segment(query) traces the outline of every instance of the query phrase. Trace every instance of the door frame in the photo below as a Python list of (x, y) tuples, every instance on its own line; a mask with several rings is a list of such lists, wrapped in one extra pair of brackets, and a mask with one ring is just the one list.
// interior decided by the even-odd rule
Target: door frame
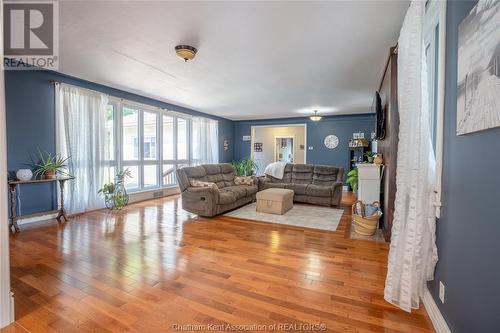
[(274, 158), (276, 163), (276, 156), (277, 152), (276, 141), (278, 139), (292, 139), (293, 144), (292, 145), (292, 153), (294, 157), (294, 162), (295, 160), (295, 156), (294, 152), (295, 146), (295, 135), (287, 135), (283, 136), (274, 136)]
[[(307, 161), (307, 148), (308, 150), (307, 141), (307, 123), (299, 123), (295, 124), (280, 124), (258, 125), (253, 125), (251, 126), (251, 130), (250, 137), (251, 135), (250, 148), (250, 157), (253, 161), (254, 157), (254, 151), (253, 147), (255, 142), (255, 138), (254, 131), (257, 128), (281, 127), (303, 127), (304, 129), (304, 162), (306, 165)], [(296, 159), (295, 156), (294, 159)]]

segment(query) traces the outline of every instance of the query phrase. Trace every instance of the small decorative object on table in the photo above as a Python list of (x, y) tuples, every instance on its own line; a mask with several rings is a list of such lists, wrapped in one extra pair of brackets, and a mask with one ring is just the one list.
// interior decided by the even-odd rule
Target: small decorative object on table
[(27, 181), (32, 179), (33, 175), (32, 171), (29, 169), (20, 169), (16, 172), (16, 176), (18, 180), (23, 181)]
[(374, 158), (374, 163), (378, 165), (382, 164), (383, 163), (383, 159), (382, 154), (376, 154)]
[(126, 178), (132, 178), (131, 173), (129, 169), (126, 169), (116, 174), (114, 182), (104, 184), (101, 189), (97, 192), (104, 197), (106, 207), (110, 210), (119, 210), (128, 204), (129, 198), (125, 187), (124, 182)]
[(362, 201), (358, 200), (353, 204), (352, 209), (352, 213), (353, 221), (352, 225), (355, 232), (361, 235), (368, 236), (374, 235), (378, 226), (379, 219), (382, 215), (379, 202), (375, 202), (371, 204), (364, 205)]

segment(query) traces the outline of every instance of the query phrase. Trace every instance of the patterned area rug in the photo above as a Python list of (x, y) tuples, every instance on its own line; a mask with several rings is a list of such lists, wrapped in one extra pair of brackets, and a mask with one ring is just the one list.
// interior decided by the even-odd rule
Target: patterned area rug
[(258, 212), (256, 210), (256, 203), (252, 203), (245, 206), (225, 214), (223, 216), (273, 223), (325, 230), (331, 231), (335, 231), (337, 228), (343, 213), (343, 209), (336, 209), (318, 206), (294, 204), (294, 207), (283, 215), (270, 214)]

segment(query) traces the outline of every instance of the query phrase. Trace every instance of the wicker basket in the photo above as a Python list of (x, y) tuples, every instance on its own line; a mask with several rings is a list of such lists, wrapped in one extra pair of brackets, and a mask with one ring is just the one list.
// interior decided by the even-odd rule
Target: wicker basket
[[(374, 235), (378, 226), (379, 219), (383, 215), (379, 208), (378, 213), (368, 217), (364, 216), (365, 206), (362, 201), (358, 200), (353, 204), (352, 209), (352, 215), (353, 221), (352, 225), (355, 232), (361, 235), (368, 236)], [(360, 204), (361, 215), (357, 214), (356, 205)], [(372, 205), (380, 207), (379, 202), (374, 202)]]

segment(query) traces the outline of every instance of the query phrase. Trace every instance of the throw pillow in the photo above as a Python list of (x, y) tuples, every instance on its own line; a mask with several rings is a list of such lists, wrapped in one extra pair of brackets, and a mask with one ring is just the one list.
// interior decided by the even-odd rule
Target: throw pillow
[(234, 180), (235, 185), (253, 185), (254, 183), (253, 177), (251, 176), (236, 176)]
[(379, 209), (378, 205), (366, 204), (365, 207), (365, 216), (371, 216), (378, 213)]
[(196, 187), (210, 187), (216, 189), (218, 189), (218, 185), (212, 182), (208, 182), (195, 180), (191, 180), (190, 182), (191, 186)]

